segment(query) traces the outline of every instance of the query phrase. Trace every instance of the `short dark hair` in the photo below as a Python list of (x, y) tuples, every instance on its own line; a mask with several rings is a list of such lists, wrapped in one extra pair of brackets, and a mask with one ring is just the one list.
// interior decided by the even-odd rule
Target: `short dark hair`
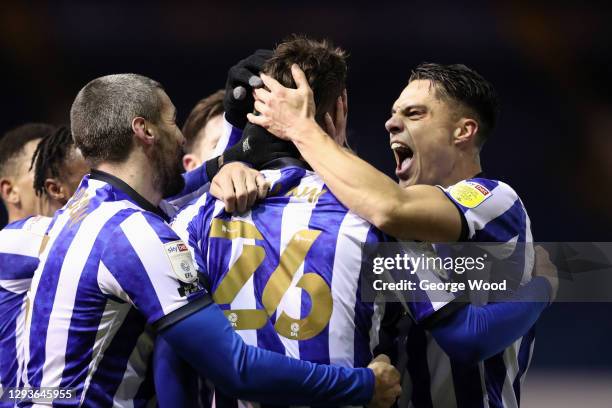
[(60, 177), (60, 170), (65, 164), (69, 150), (74, 144), (70, 130), (65, 126), (61, 126), (57, 131), (42, 139), (38, 145), (32, 159), (30, 169), (34, 168), (34, 189), (37, 195), (39, 196), (46, 192), (44, 185), (46, 178), (51, 177)]
[(198, 140), (198, 134), (207, 124), (213, 117), (223, 114), (224, 112), (223, 100), (226, 92), (222, 89), (202, 99), (197, 103), (188, 116), (182, 128), (182, 132), (186, 140), (185, 147), (185, 152), (190, 153), (199, 141)]
[(73, 102), (70, 113), (72, 134), (76, 145), (81, 151), (85, 159), (93, 165), (102, 161), (121, 162), (126, 159), (131, 150), (133, 141), (132, 119), (139, 116), (155, 123), (159, 121), (161, 114), (162, 102), (158, 91), (163, 91), (162, 85), (156, 81), (141, 75), (133, 74), (115, 74), (94, 79), (81, 89)]
[(14, 166), (16, 160), (21, 155), (26, 144), (31, 141), (44, 138), (53, 133), (56, 129), (53, 125), (42, 123), (28, 123), (17, 127), (7, 132), (0, 140), (0, 176), (14, 173)]
[(492, 84), (475, 71), (462, 64), (454, 64), (448, 65), (433, 63), (422, 63), (412, 71), (409, 82), (416, 80), (430, 80), (435, 87), (437, 96), (442, 99), (449, 99), (462, 105), (476, 115), (479, 123), (478, 140), (479, 145), (483, 144), (492, 132), (495, 126), (499, 109), (499, 101), (498, 96)]
[(319, 123), (323, 123), (324, 114), (332, 109), (336, 100), (345, 87), (347, 74), (346, 52), (327, 40), (314, 40), (302, 35), (294, 34), (276, 46), (272, 57), (263, 65), (263, 72), (271, 76), (286, 87), (296, 88), (291, 71), (291, 66), (295, 63), (303, 70), (313, 91), (316, 107), (316, 118)]

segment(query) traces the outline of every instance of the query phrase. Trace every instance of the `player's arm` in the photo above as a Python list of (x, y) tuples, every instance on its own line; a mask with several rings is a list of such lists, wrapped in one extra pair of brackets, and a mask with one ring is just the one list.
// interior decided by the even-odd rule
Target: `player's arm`
[(209, 379), (226, 393), (239, 398), (273, 404), (303, 404), (362, 405), (371, 401), (374, 396), (374, 387), (375, 377), (369, 369), (352, 369), (320, 365), (289, 358), (280, 354), (253, 347), (247, 346), (231, 327), (218, 306), (211, 304), (159, 331), (160, 335), (170, 344), (175, 352), (184, 359), (201, 375)]
[[(257, 199), (264, 199), (268, 191), (269, 186), (262, 174), (240, 162), (232, 162), (220, 167), (217, 162), (222, 155), (206, 162), (201, 166), (183, 175), (186, 184), (182, 192), (172, 197), (162, 200), (160, 206), (168, 216), (172, 217), (185, 205), (195, 198), (209, 191), (226, 203), (226, 209), (230, 212), (237, 210), (241, 212), (251, 207)], [(210, 169), (207, 175), (206, 168)]]
[[(224, 107), (224, 131), (220, 139), (220, 145), (230, 147), (240, 139), (246, 123), (246, 113), (252, 110), (253, 98), (251, 91), (253, 87), (262, 86), (258, 74), (266, 60), (272, 56), (272, 51), (261, 49), (229, 68), (226, 84), (225, 95), (223, 103)], [(198, 190), (212, 180), (219, 171), (222, 165), (219, 160), (222, 155), (209, 160), (199, 167), (183, 175), (185, 187), (181, 193), (170, 199), (174, 200)]]
[(185, 360), (178, 356), (172, 347), (166, 342), (162, 336), (156, 336), (153, 358), (153, 369), (157, 400), (160, 408), (171, 407), (193, 407), (197, 406), (198, 396), (198, 377), (194, 369)]
[(256, 97), (255, 108), (262, 115), (256, 116), (249, 113), (248, 118), (252, 123), (262, 126), (279, 137), (293, 141), (303, 157), (322, 178), (330, 189), (343, 204), (388, 234), (402, 240), (420, 240), (438, 242), (459, 240), (462, 229), (461, 214), (438, 187), (419, 185), (404, 189), (400, 187), (391, 179), (366, 162), (339, 146), (319, 127), (314, 118), (314, 100), (304, 73), (294, 64), (292, 72), (298, 88), (294, 89), (285, 88), (272, 78), (262, 74), (261, 77), (269, 90), (261, 89), (255, 90)]
[[(223, 165), (229, 161), (240, 161), (240, 157), (232, 157), (232, 151), (227, 151), (216, 157), (207, 161), (201, 166), (183, 175), (185, 185), (182, 191), (176, 195), (166, 199), (166, 203), (162, 204), (162, 208), (172, 216), (177, 208), (188, 201), (181, 198), (206, 191), (210, 188), (215, 190), (216, 196), (224, 200), (231, 212), (237, 209), (241, 211), (252, 206), (259, 193), (260, 198), (264, 198), (267, 191), (263, 178), (260, 174), (244, 165), (237, 164), (222, 171)], [(269, 50), (257, 50), (256, 52), (231, 67), (228, 73), (224, 103), (224, 131), (220, 139), (219, 146), (225, 146), (230, 150), (242, 137), (243, 129), (246, 123), (246, 113), (252, 110), (253, 98), (250, 91), (255, 87), (261, 85), (261, 81), (257, 75), (265, 62), (273, 53)], [(231, 177), (228, 177), (230, 168), (232, 169)], [(260, 192), (266, 189), (262, 197)], [(212, 186), (207, 185), (212, 182)]]
[(440, 347), (454, 360), (469, 364), (484, 360), (502, 351), (523, 335), (535, 324), (542, 312), (556, 297), (558, 286), (558, 273), (547, 252), (541, 247), (536, 247), (536, 263), (534, 269), (535, 277), (528, 283), (517, 290), (503, 302), (477, 306), (466, 303), (462, 308), (452, 303), (439, 310), (438, 312), (427, 317), (421, 322), (431, 333)]
[(486, 359), (502, 351), (528, 331), (536, 322), (542, 312), (549, 303), (551, 292), (551, 286), (547, 279), (536, 277), (524, 286), (518, 289), (511, 299), (502, 303), (492, 303), (482, 306), (468, 304), (435, 323), (429, 329), (439, 346), (448, 354), (451, 359), (468, 364), (472, 364)]
[(121, 222), (109, 237), (102, 255), (98, 281), (103, 293), (128, 301), (135, 306), (181, 358), (185, 360), (202, 376), (209, 379), (229, 394), (242, 398), (277, 404), (316, 404), (359, 405), (372, 401), (376, 404), (385, 403), (391, 404), (399, 392), (399, 376), (390, 365), (378, 364), (371, 368), (351, 369), (313, 364), (245, 345), (241, 338), (235, 333), (224, 315), (197, 281), (191, 255), (186, 246), (160, 218), (148, 213), (133, 213)]

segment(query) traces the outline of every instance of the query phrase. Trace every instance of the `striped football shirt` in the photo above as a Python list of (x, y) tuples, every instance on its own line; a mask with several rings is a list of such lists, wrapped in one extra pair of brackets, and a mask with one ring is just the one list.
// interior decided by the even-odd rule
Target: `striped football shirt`
[[(363, 255), (362, 244), (382, 242), (389, 239), (367, 222), (344, 207), (314, 172), (304, 169), (300, 161), (286, 159), (284, 168), (261, 171), (271, 185), (269, 196), (242, 215), (233, 215), (225, 212), (223, 203), (206, 194), (181, 210), (171, 224), (174, 230), (193, 250), (196, 263), (209, 281), (214, 301), (219, 304), (230, 322), (246, 343), (299, 359), (348, 367), (364, 367), (371, 361), (373, 348), (378, 344), (378, 332), (384, 305), (362, 300), (360, 290)], [(244, 401), (238, 401), (216, 394), (216, 407), (258, 405)], [(414, 313), (429, 315), (434, 312), (432, 304), (412, 303)]]
[[(38, 256), (44, 242), (45, 233), (52, 218), (38, 216), (23, 219), (9, 224), (0, 231), (0, 317), (0, 369), (0, 397), (6, 388), (17, 386), (17, 381), (20, 377), (23, 365), (23, 336), (26, 306), (26, 294), (30, 287), (31, 281), (39, 262)], [(14, 406), (10, 401), (0, 402), (0, 407), (9, 407)]]
[[(204, 299), (205, 290), (197, 282), (197, 274), (187, 247), (169, 227), (160, 211), (122, 181), (108, 174), (94, 170), (84, 178), (78, 190), (65, 207), (56, 212), (48, 232), (48, 242), (40, 257), (40, 263), (34, 275), (29, 296), (30, 309), (25, 330), (25, 368), (22, 376), (25, 386), (69, 388), (76, 391), (76, 398), (69, 401), (56, 400), (53, 406), (145, 407), (155, 395), (149, 368), (153, 345), (153, 330), (148, 327), (174, 316), (170, 314), (188, 304), (195, 310)], [(23, 402), (18, 406), (31, 406), (32, 402)]]
[[(420, 324), (412, 324), (408, 330), (405, 348), (407, 355), (407, 366), (402, 385), (403, 393), (399, 407), (430, 408), (452, 407), (465, 408), (510, 408), (519, 406), (521, 387), (532, 356), (534, 341), (535, 327), (531, 328), (526, 334), (500, 353), (473, 365), (464, 364), (451, 360), (431, 335)], [(516, 263), (512, 269), (518, 275), (513, 278), (523, 284), (530, 280), (534, 261), (530, 220), (523, 204), (516, 192), (508, 185), (500, 181), (478, 177), (462, 181), (442, 190), (462, 213), (465, 220), (465, 242), (491, 242), (504, 243), (513, 250), (506, 254), (507, 260)]]

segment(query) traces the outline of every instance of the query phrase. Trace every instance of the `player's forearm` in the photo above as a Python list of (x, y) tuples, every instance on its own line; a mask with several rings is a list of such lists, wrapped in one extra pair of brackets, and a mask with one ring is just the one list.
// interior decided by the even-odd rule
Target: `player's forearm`
[(397, 183), (360, 158), (342, 148), (337, 144), (315, 123), (311, 121), (303, 125), (302, 130), (296, 132), (292, 139), (302, 156), (321, 177), (337, 198), (347, 207), (386, 233), (390, 233), (391, 220), (395, 218), (395, 213), (400, 204), (404, 193)]
[(340, 147), (313, 121), (305, 121), (292, 135), (291, 139), (295, 144), (303, 157), (322, 178), (335, 196), (348, 208), (387, 234), (401, 240), (419, 240), (437, 242), (457, 241), (461, 231), (461, 219), (455, 208), (436, 186), (420, 185), (402, 188), (393, 180), (360, 158)]
[(547, 305), (550, 297), (551, 287), (545, 278), (536, 277), (529, 283), (518, 290), (509, 301), (501, 303), (493, 303), (483, 306), (468, 305), (441, 322), (431, 329), (431, 333), (443, 350), (454, 360), (468, 364), (472, 364), (490, 357), (502, 351), (528, 331), (535, 323)]
[(273, 404), (301, 404), (363, 405), (372, 399), (374, 388), (374, 380), (372, 372), (368, 369), (350, 369), (319, 365), (289, 358), (279, 354), (247, 346), (231, 327), (224, 316), (216, 305), (211, 305), (171, 326), (160, 333), (184, 359), (226, 393), (239, 398)]

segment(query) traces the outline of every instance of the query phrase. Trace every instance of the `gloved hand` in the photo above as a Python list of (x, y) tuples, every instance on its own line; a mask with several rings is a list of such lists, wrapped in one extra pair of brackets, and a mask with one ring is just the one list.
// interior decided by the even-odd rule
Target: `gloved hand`
[(247, 164), (258, 170), (262, 168), (265, 164), (273, 160), (283, 157), (287, 157), (300, 158), (299, 152), (292, 142), (282, 140), (276, 137), (261, 127), (248, 122), (245, 128), (241, 139), (234, 145), (219, 156), (206, 162), (206, 169), (209, 179), (212, 180), (221, 167), (225, 164), (232, 162), (239, 161)]
[(225, 118), (229, 123), (238, 128), (243, 129), (247, 122), (246, 114), (253, 111), (254, 100), (252, 94), (252, 89), (261, 87), (263, 83), (259, 77), (259, 74), (264, 64), (273, 54), (272, 50), (258, 49), (255, 53), (240, 61), (229, 69), (226, 85), (224, 101)]

